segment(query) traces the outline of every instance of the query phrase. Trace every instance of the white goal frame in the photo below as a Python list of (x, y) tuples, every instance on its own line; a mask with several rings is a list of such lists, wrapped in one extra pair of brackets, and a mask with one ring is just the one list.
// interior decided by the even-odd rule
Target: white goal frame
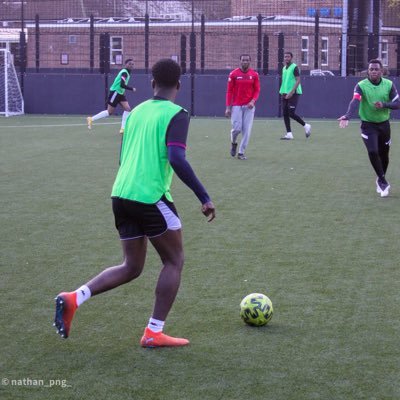
[[(20, 115), (24, 114), (24, 101), (15, 67), (14, 67), (12, 55), (9, 50), (5, 49), (0, 49), (0, 57), (3, 57), (4, 61), (4, 65), (0, 65), (0, 68), (3, 69), (0, 73), (0, 91), (2, 86), (4, 91), (4, 109), (0, 109), (0, 115), (5, 115), (6, 117), (16, 115)], [(10, 104), (10, 97), (12, 89), (18, 97), (17, 101), (18, 105)], [(13, 87), (9, 84), (12, 82), (13, 83)]]

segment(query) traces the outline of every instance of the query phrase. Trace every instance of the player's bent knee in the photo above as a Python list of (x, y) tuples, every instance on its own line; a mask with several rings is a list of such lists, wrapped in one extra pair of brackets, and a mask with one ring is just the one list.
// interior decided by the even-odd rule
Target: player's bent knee
[(130, 281), (139, 277), (141, 274), (143, 270), (143, 266), (140, 266), (133, 262), (131, 263), (127, 262), (123, 264), (127, 281)]

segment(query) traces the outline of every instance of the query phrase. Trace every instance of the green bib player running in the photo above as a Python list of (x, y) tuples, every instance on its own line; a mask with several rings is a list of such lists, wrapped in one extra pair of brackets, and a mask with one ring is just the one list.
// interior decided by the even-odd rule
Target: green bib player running
[(184, 259), (181, 227), (181, 223), (170, 192), (171, 183), (174, 172), (194, 193), (201, 204), (201, 211), (211, 222), (215, 217), (215, 208), (206, 190), (196, 176), (186, 158), (186, 146), (189, 124), (189, 117), (187, 111), (174, 103), (180, 84), (181, 69), (177, 63), (171, 59), (161, 59), (152, 68), (154, 97), (138, 105), (129, 115), (122, 141), (120, 156), (120, 166), (112, 190), (112, 204), (116, 227), (118, 231), (123, 251), (123, 262), (119, 265), (110, 267), (73, 292), (62, 292), (56, 298), (56, 310), (54, 323), (59, 334), (64, 338), (69, 337), (72, 320), (78, 307), (92, 296), (105, 292), (138, 278), (142, 273), (145, 263), (148, 241), (152, 244), (160, 257), (162, 265), (155, 291), (155, 300), (152, 314), (140, 342), (142, 347), (184, 346), (190, 344), (188, 339), (169, 336), (163, 333), (164, 323), (173, 304), (179, 288)]
[(109, 92), (107, 109), (98, 113), (97, 115), (87, 117), (87, 123), (88, 129), (92, 129), (92, 125), (94, 121), (104, 118), (106, 118), (113, 114), (118, 104), (120, 104), (124, 111), (122, 116), (122, 120), (121, 124), (120, 133), (123, 134), (125, 126), (126, 120), (131, 110), (131, 108), (125, 96), (125, 90), (129, 90), (135, 92), (136, 88), (129, 86), (128, 85), (134, 64), (132, 59), (127, 59), (125, 62), (125, 67), (119, 71), (110, 88), (110, 92)]
[(376, 192), (382, 197), (388, 197), (391, 186), (386, 178), (386, 174), (389, 163), (389, 152), (391, 141), (390, 113), (392, 109), (400, 109), (399, 95), (393, 82), (382, 77), (383, 71), (383, 67), (380, 60), (374, 59), (369, 62), (368, 71), (368, 78), (358, 82), (354, 90), (353, 98), (350, 103), (346, 114), (339, 118), (339, 126), (343, 128), (347, 127), (349, 119), (356, 111), (359, 107), (359, 116), (361, 120), (361, 136), (366, 147), (370, 162), (376, 174)]

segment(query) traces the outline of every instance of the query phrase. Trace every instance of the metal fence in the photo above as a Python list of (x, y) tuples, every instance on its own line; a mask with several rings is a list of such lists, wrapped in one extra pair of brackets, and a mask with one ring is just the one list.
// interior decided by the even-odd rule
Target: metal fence
[(282, 65), (284, 50), (292, 51), (296, 62), (306, 74), (360, 75), (365, 70), (368, 59), (381, 58), (389, 74), (400, 75), (400, 18), (398, 9), (389, 7), (386, 0), (295, 0), (273, 1), (267, 0), (198, 0), (194, 1), (106, 0), (101, 2), (92, 0), (33, 0), (2, 2), (0, 14), (0, 47), (9, 48), (21, 73), (50, 71), (67, 73), (80, 72), (106, 73), (120, 68), (125, 58), (134, 58), (136, 70), (147, 72), (153, 63), (161, 57), (172, 57), (181, 64), (184, 73), (198, 74), (207, 73), (224, 73), (238, 66), (240, 54), (249, 54), (252, 59), (252, 67), (265, 75), (278, 73)]

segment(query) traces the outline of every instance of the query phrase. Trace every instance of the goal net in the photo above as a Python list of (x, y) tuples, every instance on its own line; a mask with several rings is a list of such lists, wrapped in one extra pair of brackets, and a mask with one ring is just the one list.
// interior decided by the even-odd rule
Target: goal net
[(6, 117), (14, 115), (19, 115), (24, 114), (24, 102), (15, 68), (13, 62), (11, 53), (5, 49), (0, 49), (0, 115), (5, 115)]

